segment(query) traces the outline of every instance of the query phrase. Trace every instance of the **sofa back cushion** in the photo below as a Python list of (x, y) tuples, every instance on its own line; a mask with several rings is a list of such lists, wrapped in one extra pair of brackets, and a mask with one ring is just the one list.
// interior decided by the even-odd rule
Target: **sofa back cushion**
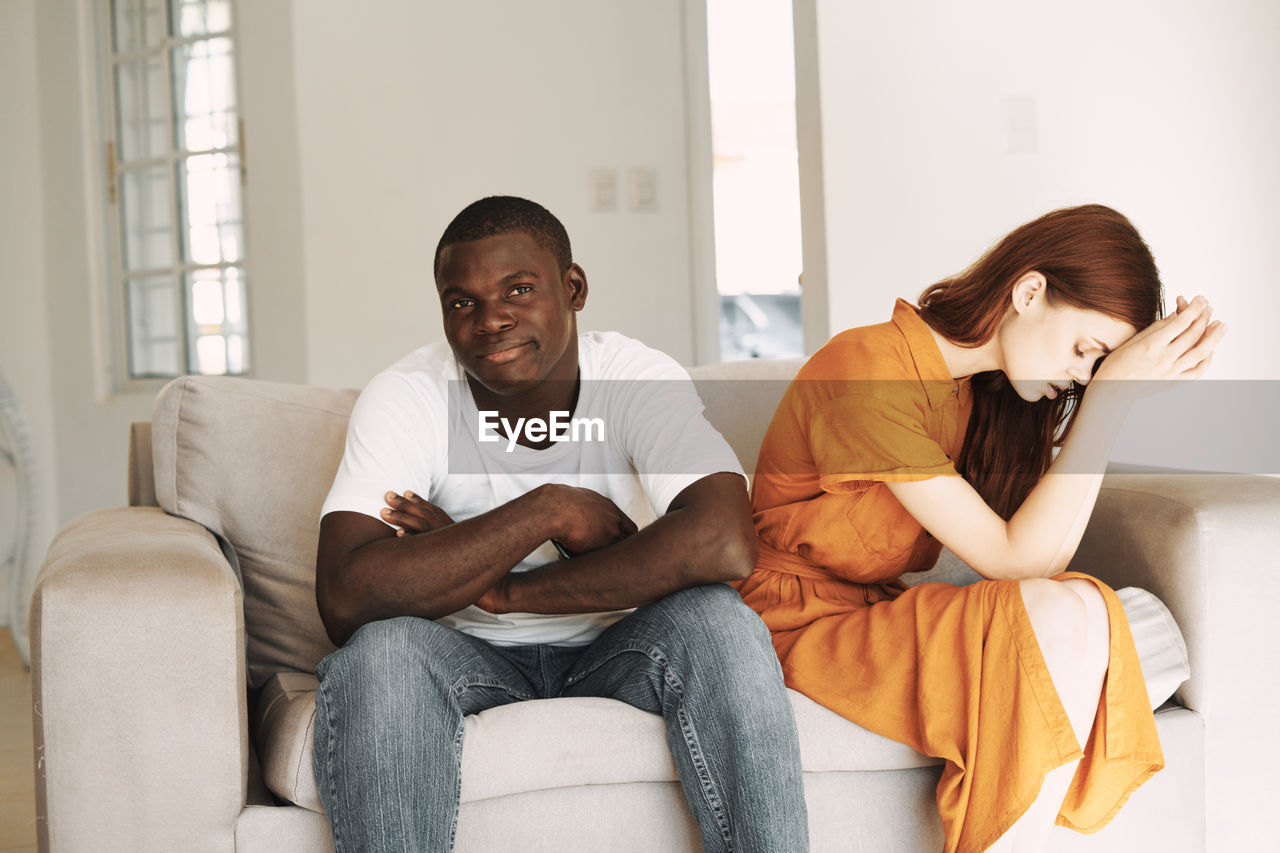
[(714, 364), (692, 367), (689, 371), (706, 409), (707, 418), (730, 444), (748, 475), (753, 474), (761, 442), (787, 386), (803, 362), (803, 358), (770, 360), (755, 360)]
[(313, 672), (317, 662), (334, 648), (327, 638), (315, 604), (314, 573), (320, 511), (343, 452), (347, 420), (358, 392), (235, 378), (187, 376), (171, 381), (158, 395), (153, 409), (152, 440), (157, 502), (167, 512), (194, 520), (229, 542), (238, 559), (244, 590), (247, 666), (251, 686), (257, 687), (279, 671)]

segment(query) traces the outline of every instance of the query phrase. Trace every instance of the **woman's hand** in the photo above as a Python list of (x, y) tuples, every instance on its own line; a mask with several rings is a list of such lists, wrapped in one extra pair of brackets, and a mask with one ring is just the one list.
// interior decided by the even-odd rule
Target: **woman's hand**
[(1089, 385), (1089, 389), (1102, 388), (1125, 399), (1136, 399), (1167, 387), (1168, 382), (1200, 378), (1211, 364), (1214, 349), (1228, 330), (1221, 321), (1210, 322), (1214, 310), (1202, 295), (1189, 302), (1179, 296), (1175, 312), (1153, 323), (1126, 341), (1104, 359)]
[(400, 528), (395, 535), (399, 537), (427, 532), (453, 524), (453, 520), (442, 510), (411, 491), (406, 490), (403, 496), (388, 491), (384, 497), (388, 506), (381, 511), (382, 521)]

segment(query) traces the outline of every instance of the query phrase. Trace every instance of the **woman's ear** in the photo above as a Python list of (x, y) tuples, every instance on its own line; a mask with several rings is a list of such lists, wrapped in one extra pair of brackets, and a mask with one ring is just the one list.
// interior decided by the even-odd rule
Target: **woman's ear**
[(1014, 285), (1011, 296), (1013, 310), (1020, 315), (1031, 309), (1041, 307), (1047, 298), (1047, 282), (1044, 276), (1036, 271), (1030, 271), (1022, 276)]

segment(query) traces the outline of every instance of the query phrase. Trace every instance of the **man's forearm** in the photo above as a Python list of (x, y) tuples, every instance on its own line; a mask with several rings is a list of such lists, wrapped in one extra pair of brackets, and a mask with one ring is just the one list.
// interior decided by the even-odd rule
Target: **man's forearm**
[(606, 548), (505, 577), (504, 585), (505, 609), (510, 612), (581, 613), (624, 609), (648, 604), (676, 591), (693, 586), (743, 578), (754, 568), (758, 548), (750, 520), (749, 501), (737, 475), (716, 475), (722, 478), (717, 485), (697, 484), (703, 492), (703, 501), (675, 508), (635, 534)]
[(553, 536), (553, 516), (544, 491), (534, 490), (479, 516), (416, 535), (376, 539), (350, 553), (334, 576), (339, 587), (333, 598), (346, 603), (343, 621), (358, 626), (372, 620), (410, 615), (433, 619), (452, 613), (472, 603), (545, 540)]

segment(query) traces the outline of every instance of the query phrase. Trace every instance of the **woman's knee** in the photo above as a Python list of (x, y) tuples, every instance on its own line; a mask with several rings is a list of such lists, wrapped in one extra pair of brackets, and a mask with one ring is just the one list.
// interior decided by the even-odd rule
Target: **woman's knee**
[(1082, 667), (1091, 670), (1106, 666), (1109, 631), (1105, 601), (1094, 585), (1087, 581), (1059, 581), (1037, 578), (1018, 582), (1022, 599), (1042, 653), (1053, 674), (1068, 663), (1077, 671)]

